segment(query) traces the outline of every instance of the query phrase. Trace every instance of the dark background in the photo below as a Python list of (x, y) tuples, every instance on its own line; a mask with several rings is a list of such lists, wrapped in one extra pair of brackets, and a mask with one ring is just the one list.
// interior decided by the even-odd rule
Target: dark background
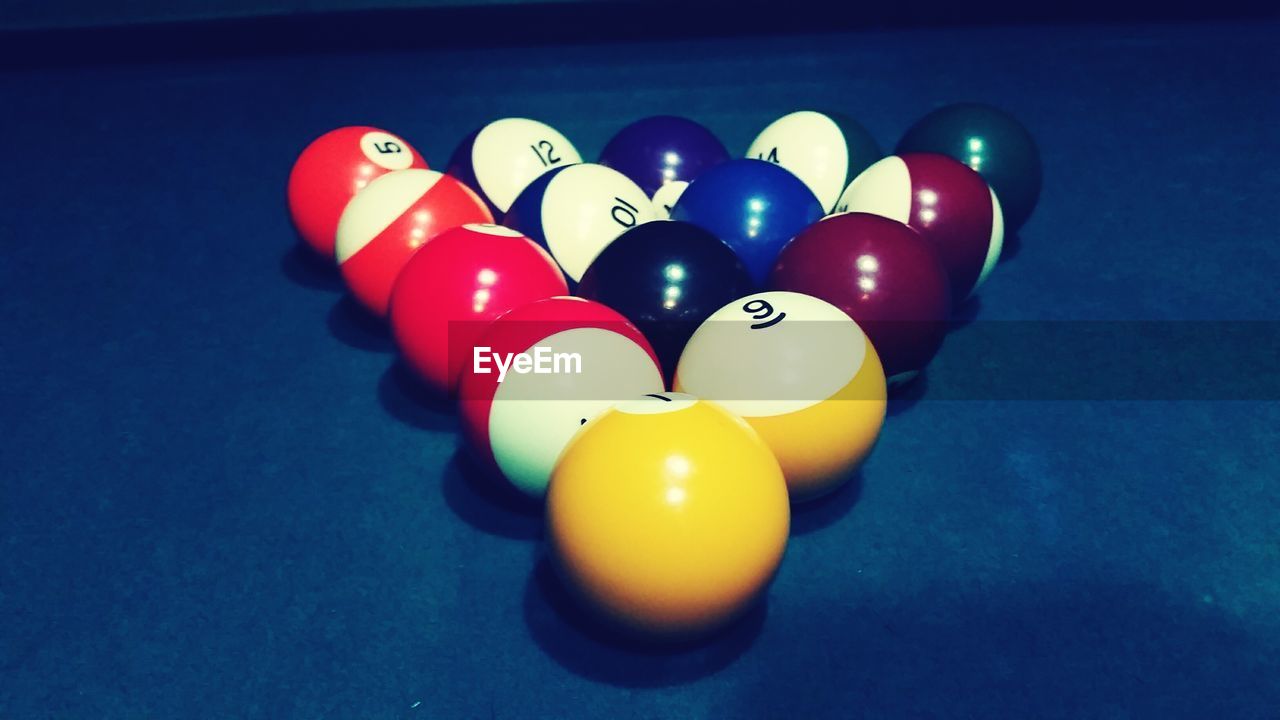
[[(754, 24), (764, 24), (762, 16), (780, 10), (779, 3), (762, 0), (706, 0), (697, 3), (639, 2), (632, 0), (378, 0), (219, 0), (213, 3), (196, 0), (136, 0), (105, 2), (86, 0), (10, 0), (0, 7), (0, 29), (26, 29), (119, 26), (135, 24), (204, 21), (219, 19), (316, 16), (363, 11), (374, 13), (396, 10), (422, 11), (426, 13), (472, 10), (497, 20), (501, 14), (536, 8), (539, 13), (558, 7), (578, 14), (590, 6), (643, 7), (662, 16), (676, 15), (662, 24), (677, 24), (698, 9), (729, 11), (739, 15), (756, 15)], [(1156, 5), (1132, 0), (1083, 0), (1073, 3), (1015, 3), (992, 0), (958, 3), (925, 0), (897, 5), (865, 3), (844, 8), (845, 12), (824, 12), (829, 6), (810, 0), (786, 3), (786, 10), (809, 15), (814, 24), (847, 26), (890, 19), (921, 24), (961, 21), (981, 21), (999, 17), (1020, 19), (1059, 20), (1073, 17), (1162, 19), (1220, 17), (1231, 13), (1264, 12), (1254, 3), (1231, 0), (1215, 3), (1199, 3), (1177, 0)], [(733, 25), (738, 20), (724, 19), (721, 24)]]
[(496, 44), (601, 43), (657, 38), (766, 35), (784, 32), (836, 32), (875, 28), (958, 27), (988, 24), (1157, 23), (1259, 19), (1277, 15), (1276, 4), (1242, 0), (1149, 2), (1145, 0), (1080, 0), (1068, 3), (1044, 3), (1007, 0), (918, 0), (908, 3), (852, 3), (834, 12), (828, 2), (797, 0), (781, 3), (768, 0), (704, 0), (700, 2), (609, 0), (225, 0), (215, 3), (192, 0), (136, 0), (106, 3), (89, 0), (12, 0), (0, 6), (0, 67), (128, 60), (359, 49), (397, 49), (421, 47), (482, 47)]

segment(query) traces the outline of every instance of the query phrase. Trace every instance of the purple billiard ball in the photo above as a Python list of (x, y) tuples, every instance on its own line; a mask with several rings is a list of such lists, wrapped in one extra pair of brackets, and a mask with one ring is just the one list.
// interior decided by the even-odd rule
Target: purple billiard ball
[(614, 168), (634, 181), (651, 197), (660, 216), (665, 218), (686, 185), (704, 171), (729, 159), (727, 150), (711, 131), (694, 121), (679, 116), (652, 116), (635, 122), (623, 128), (607, 144), (599, 157), (599, 164)]

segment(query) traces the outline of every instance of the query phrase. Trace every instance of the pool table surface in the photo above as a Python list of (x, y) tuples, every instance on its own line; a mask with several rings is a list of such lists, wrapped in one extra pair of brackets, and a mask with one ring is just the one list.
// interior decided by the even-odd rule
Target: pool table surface
[[(971, 26), (714, 37), (356, 50), (42, 66), (0, 71), (0, 133), (6, 140), (0, 283), (0, 718), (1259, 718), (1280, 718), (1280, 404), (1263, 377), (1257, 395), (1162, 392), (1074, 397), (1035, 388), (1015, 398), (954, 389), (985, 366), (963, 341), (1002, 321), (1059, 326), (1116, 321), (1191, 330), (1178, 366), (1187, 378), (1238, 375), (1211, 341), (1220, 322), (1256, 323), (1262, 338), (1279, 318), (1276, 199), (1280, 194), (1280, 22)], [(374, 124), (403, 134), (439, 169), (465, 133), (493, 118), (523, 114), (555, 124), (592, 158), (616, 129), (646, 114), (682, 114), (709, 125), (738, 154), (770, 119), (800, 107), (835, 107), (861, 120), (887, 149), (924, 111), (960, 99), (993, 102), (1020, 117), (1039, 141), (1046, 173), (1040, 205), (945, 346), (927, 383), (894, 401), (879, 444), (857, 482), (826, 501), (795, 509), (789, 551), (764, 603), (729, 631), (704, 643), (660, 649), (622, 641), (584, 623), (545, 564), (539, 510), (485, 490), (458, 452), (455, 414), (423, 393), (398, 363), (387, 330), (345, 297), (337, 273), (301, 249), (284, 208), (285, 181), (295, 155), (312, 137), (341, 124)], [(1001, 345), (996, 354), (1071, 357), (1079, 348)], [(1139, 353), (1111, 363), (1161, 362)]]

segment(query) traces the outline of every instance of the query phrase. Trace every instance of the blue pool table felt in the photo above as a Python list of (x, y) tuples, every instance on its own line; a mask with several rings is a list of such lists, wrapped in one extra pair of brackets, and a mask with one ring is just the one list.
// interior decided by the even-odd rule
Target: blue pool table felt
[[(836, 106), (862, 121), (887, 148), (916, 117), (949, 100), (991, 101), (1017, 114), (1038, 138), (1046, 167), (1043, 199), (1012, 253), (982, 289), (978, 320), (1276, 321), (1280, 251), (1274, 207), (1280, 192), (1280, 25), (1258, 24), (973, 27), (495, 48), (298, 54), (0, 72), (0, 135), (7, 138), (0, 240), (0, 718), (909, 718), (1275, 718), (1280, 716), (1280, 405), (1273, 401), (946, 400), (938, 379), (921, 397), (897, 402), (859, 484), (795, 515), (793, 541), (765, 604), (728, 633), (700, 646), (663, 650), (623, 644), (582, 623), (541, 561), (539, 514), (477, 488), (456, 452), (455, 416), (421, 395), (396, 365), (387, 332), (344, 299), (337, 276), (299, 250), (284, 207), (284, 183), (294, 156), (309, 139), (334, 126), (367, 123), (404, 133), (436, 168), (475, 125), (510, 114), (538, 117), (560, 128), (592, 157), (621, 125), (648, 114), (681, 113), (707, 124), (738, 154), (770, 119), (799, 107)], [(1208, 344), (1187, 349), (1201, 373), (1229, 373)]]

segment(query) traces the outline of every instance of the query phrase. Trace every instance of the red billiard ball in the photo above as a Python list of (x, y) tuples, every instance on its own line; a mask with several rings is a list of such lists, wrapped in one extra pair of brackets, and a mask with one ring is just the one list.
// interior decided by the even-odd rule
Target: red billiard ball
[(999, 258), (1003, 242), (1004, 226), (1001, 208), (995, 194), (979, 174), (965, 165), (945, 155), (929, 153), (912, 153), (887, 157), (872, 165), (852, 181), (837, 203), (837, 211), (868, 212), (884, 216), (909, 225), (936, 248), (948, 273), (954, 305), (964, 300), (984, 282)]
[(905, 382), (922, 370), (938, 351), (944, 337), (951, 308), (948, 277), (934, 246), (905, 224), (869, 213), (846, 213), (828, 217), (805, 230), (783, 249), (770, 277), (770, 288), (805, 293), (833, 304), (854, 319), (865, 332), (880, 357), (890, 384)]
[(407, 262), (395, 284), (390, 301), (390, 322), (393, 335), (407, 364), (438, 394), (452, 393), (465, 362), (470, 361), (475, 340), (494, 319), (508, 310), (543, 298), (568, 294), (567, 282), (551, 255), (529, 239), (510, 229), (491, 224), (472, 224), (445, 231), (428, 242)]
[[(655, 352), (640, 331), (622, 315), (599, 303), (576, 297), (553, 297), (517, 307), (492, 322), (476, 342), (477, 355), (463, 367), (458, 393), (461, 424), (468, 443), (481, 463), (527, 496), (543, 497), (557, 458), (582, 425), (620, 401), (664, 391), (664, 383)], [(522, 367), (517, 364), (520, 355), (530, 358)], [(505, 361), (505, 375), (496, 364)]]
[(291, 217), (300, 235), (308, 245), (324, 257), (333, 259), (337, 224), (348, 202), (374, 179), (392, 171), (413, 168), (427, 168), (426, 162), (410, 144), (398, 136), (373, 127), (353, 126), (333, 130), (317, 138), (304, 149), (294, 164), (288, 180), (287, 197)]
[(351, 200), (338, 223), (335, 252), (341, 272), (351, 292), (364, 306), (377, 315), (384, 317), (397, 276), (413, 254), (430, 239), (445, 230), (469, 223), (490, 223), (494, 220), (488, 209), (476, 194), (456, 179), (431, 170), (409, 169), (389, 173), (378, 178)]

